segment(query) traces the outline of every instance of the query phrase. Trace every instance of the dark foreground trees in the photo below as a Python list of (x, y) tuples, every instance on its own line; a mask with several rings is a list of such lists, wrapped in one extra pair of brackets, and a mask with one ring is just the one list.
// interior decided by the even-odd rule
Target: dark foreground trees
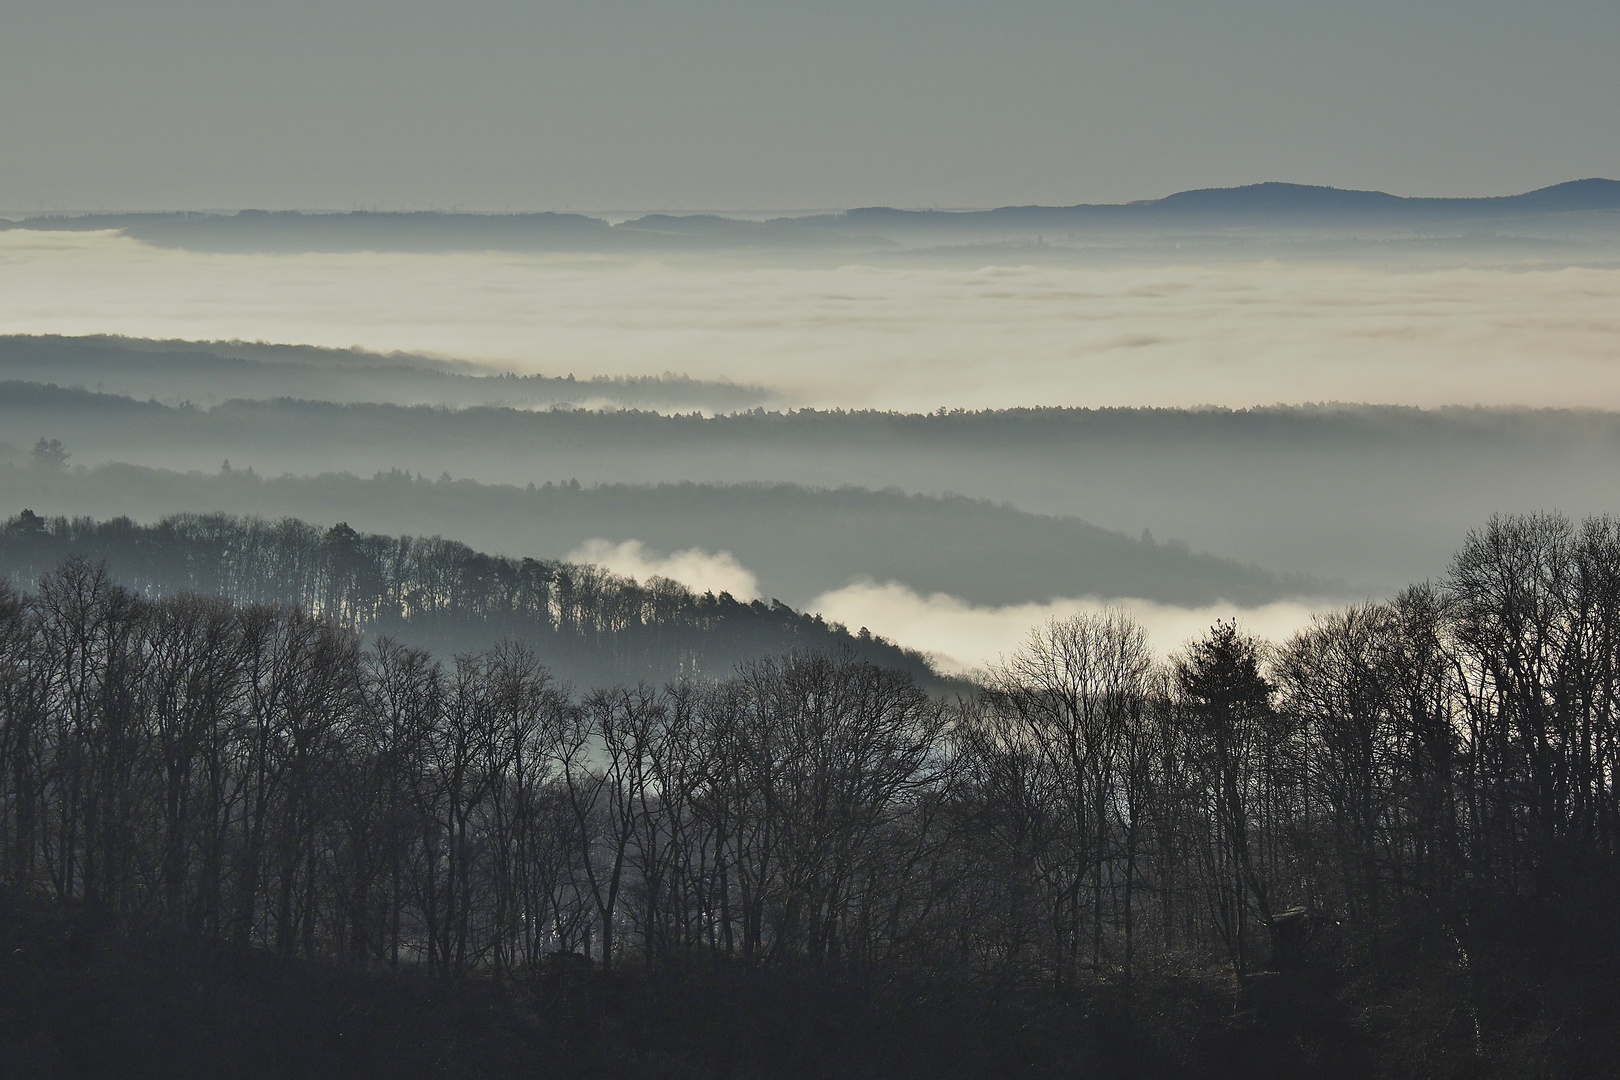
[(626, 949), (643, 963), (719, 955), (755, 958), (881, 956), (922, 898), (895, 906), (894, 886), (917, 872), (943, 765), (947, 708), (902, 674), (848, 657), (805, 656), (747, 664), (725, 682), (606, 687), (577, 697), (556, 684), (528, 647), (507, 643), (444, 663), (386, 637), (367, 644), (334, 622), (292, 607), (246, 606), (188, 596), (147, 600), (112, 582), (102, 566), (71, 558), (25, 596), (0, 592), (0, 661), (6, 669), (0, 731), (0, 871), (10, 885), (141, 914), (286, 955), (419, 963), (432, 973), (534, 973), (554, 953), (590, 955), (609, 968)]
[(888, 972), (988, 994), (1153, 994), (1192, 976), (1224, 971), (1267, 1000), (1336, 1002), (1354, 1030), (1475, 1073), (1492, 1064), (1556, 1074), (1614, 1031), (1620, 676), (1620, 524), (1503, 518), (1470, 537), (1446, 582), (1325, 617), (1278, 648), (1222, 623), (1163, 666), (1125, 615), (1080, 616), (1043, 627), (971, 697), (946, 703), (900, 673), (848, 655), (796, 655), (744, 664), (726, 679), (574, 689), (557, 683), (529, 647), (508, 643), (445, 662), (387, 637), (364, 642), (338, 622), (297, 608), (135, 594), (84, 559), (66, 561), (26, 594), (0, 593), (0, 875), (14, 895), (44, 894), (282, 955), (527, 985), (585, 966), (671, 976), (699, 971)]

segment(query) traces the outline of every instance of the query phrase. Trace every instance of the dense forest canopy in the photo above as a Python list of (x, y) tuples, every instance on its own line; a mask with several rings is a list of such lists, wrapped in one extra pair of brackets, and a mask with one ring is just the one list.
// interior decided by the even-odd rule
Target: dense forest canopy
[[(1541, 516), (1497, 518), (1468, 537), (1444, 581), (1325, 617), (1287, 643), (1265, 643), (1224, 622), (1163, 664), (1124, 612), (1052, 621), (972, 692), (947, 699), (850, 650), (804, 651), (658, 684), (624, 678), (569, 692), (526, 645), (507, 641), (445, 661), (382, 636), (363, 643), (350, 627), (381, 609), (518, 604), (520, 580), (458, 596), (467, 574), (434, 579), (404, 542), (387, 549), (413, 570), (379, 582), (364, 577), (366, 539), (336, 530), (276, 547), (277, 527), (187, 518), (150, 531), (12, 520), (7, 558), (47, 560), (72, 536), (148, 560), (124, 565), (134, 589), (79, 553), (0, 600), (0, 874), (11, 886), (80, 899), (285, 954), (417, 967), (443, 977), (535, 978), (561, 964), (653, 970), (731, 963), (964, 973), (986, 988), (1128, 986), (1186, 973), (1334, 972), (1358, 982), (1360, 1030), (1385, 1047), (1381, 1070), (1411, 1075), (1574, 1072), (1603, 1067), (1602, 1048), (1578, 1032), (1614, 1030), (1616, 935), (1612, 916), (1620, 851), (1620, 522)], [(255, 569), (215, 598), (154, 594), (150, 581), (183, 572), (199, 583)], [(267, 545), (250, 559), (221, 559), (218, 539)], [(564, 568), (508, 566), (556, 588)], [(621, 619), (598, 604), (574, 620)]]

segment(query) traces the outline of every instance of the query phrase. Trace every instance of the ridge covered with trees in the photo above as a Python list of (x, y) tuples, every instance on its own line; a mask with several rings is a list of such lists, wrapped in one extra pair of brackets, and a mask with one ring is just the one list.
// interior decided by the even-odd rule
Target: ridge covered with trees
[(1300, 594), (1322, 595), (1331, 586), (1303, 575), (1274, 575), (1256, 566), (1191, 550), (1183, 543), (1105, 529), (1078, 519), (1046, 517), (985, 500), (844, 487), (831, 490), (788, 484), (585, 485), (575, 480), (512, 487), (391, 470), (365, 478), (343, 473), (267, 477), (241, 466), (192, 474), (123, 464), (51, 467), (30, 451), (28, 467), (0, 468), (0, 500), (60, 517), (127, 515), (146, 522), (189, 509), (330, 523), (342, 520), (367, 533), (441, 533), (477, 548), (543, 554), (571, 552), (594, 538), (637, 539), (656, 551), (728, 551), (759, 578), (760, 590), (800, 608), (862, 576), (902, 582), (921, 592), (943, 591), (980, 605), (1035, 602), (1058, 596), (1124, 595), (1193, 606), (1227, 600), (1248, 606)]
[[(1034, 999), (1047, 1016), (1086, 1016), (1087, 1045), (1035, 1051), (1026, 1034), (1003, 1035), (1004, 1058), (872, 1060), (888, 1074), (1067, 1073), (1099, 1053), (1123, 1074), (1208, 1075), (1191, 1047), (1228, 1045), (1226, 1066), (1253, 1075), (1601, 1075), (1616, 1044), (1620, 723), (1620, 521), (1539, 516), (1498, 518), (1468, 537), (1444, 581), (1324, 617), (1286, 643), (1271, 646), (1224, 622), (1162, 664), (1123, 612), (1053, 621), (972, 691), (948, 700), (853, 652), (799, 652), (656, 685), (618, 680), (576, 692), (560, 685), (527, 646), (507, 640), (445, 661), (381, 635), (364, 643), (352, 628), (367, 592), (342, 575), (311, 575), (298, 607), (238, 582), (234, 599), (160, 594), (77, 555), (0, 600), (0, 878), (15, 895), (41, 895), (295, 960), (408, 971), (448, 985), (512, 987), (501, 1009), (597, 1009), (626, 1016), (628, 985), (712, 992), (716, 972), (754, 972), (753, 988), (805, 984), (965, 1018), (960, 988), (988, 1015)], [(749, 1058), (718, 997), (710, 1014), (630, 1070), (671, 1075), (859, 1075), (824, 1039), (795, 1064)], [(1227, 1018), (1178, 1042), (1177, 1009), (1226, 995)], [(186, 562), (186, 523), (151, 533), (153, 557)]]
[(394, 636), (444, 655), (478, 650), (507, 638), (534, 647), (555, 676), (583, 684), (724, 674), (742, 660), (785, 652), (847, 649), (880, 665), (904, 670), (927, 686), (938, 682), (925, 659), (862, 630), (857, 634), (776, 601), (739, 601), (727, 593), (701, 595), (666, 577), (639, 583), (591, 565), (483, 554), (451, 539), (358, 533), (343, 522), (324, 530), (293, 518), (270, 521), (219, 514), (175, 514), (147, 527), (121, 517), (99, 523), (89, 518), (43, 518), (26, 510), (0, 527), (0, 574), (25, 587), (73, 556), (104, 567), (110, 578), (148, 600), (196, 593), (246, 606), (263, 605), (308, 611), (351, 633)]

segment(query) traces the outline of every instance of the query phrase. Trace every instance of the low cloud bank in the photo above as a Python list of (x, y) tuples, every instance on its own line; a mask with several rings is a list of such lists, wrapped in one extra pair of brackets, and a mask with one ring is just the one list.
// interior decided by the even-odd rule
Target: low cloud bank
[[(863, 627), (903, 646), (928, 654), (940, 670), (952, 674), (972, 674), (1021, 646), (1033, 628), (1052, 619), (1122, 607), (1147, 631), (1151, 645), (1163, 657), (1207, 631), (1218, 620), (1236, 618), (1246, 631), (1279, 642), (1306, 626), (1314, 615), (1341, 607), (1342, 601), (1318, 598), (1282, 601), (1250, 608), (1224, 602), (1190, 609), (1137, 598), (1061, 597), (1041, 602), (982, 607), (941, 591), (925, 595), (900, 582), (862, 579), (817, 597), (807, 608), (854, 631)], [(698, 592), (727, 592), (745, 602), (762, 597), (757, 576), (728, 551), (712, 552), (696, 547), (664, 555), (640, 541), (592, 538), (566, 554), (565, 561), (598, 565), (617, 574), (645, 581), (655, 576), (672, 579)]]
[(1216, 620), (1236, 618), (1246, 631), (1280, 642), (1306, 625), (1314, 614), (1343, 605), (1325, 600), (1277, 602), (1249, 609), (1225, 603), (1196, 608), (1176, 607), (1142, 599), (1058, 598), (1045, 602), (992, 607), (977, 606), (945, 593), (922, 594), (899, 582), (857, 581), (816, 598), (810, 609), (852, 628), (865, 627), (879, 635), (931, 655), (940, 669), (957, 675), (972, 672), (1019, 648), (1032, 628), (1051, 619), (1113, 607), (1126, 609), (1147, 631), (1151, 644), (1162, 657), (1206, 631)]
[[(666, 371), (765, 386), (800, 404), (921, 410), (1054, 404), (1196, 406), (1339, 400), (1427, 405), (1483, 403), (1620, 408), (1620, 277), (1612, 244), (1520, 246), (1493, 252), (1444, 242), (1358, 247), (1336, 262), (1314, 257), (1307, 245), (1288, 261), (1233, 262), (1228, 248), (1187, 250), (1185, 265), (1160, 266), (1161, 252), (1121, 250), (1105, 266), (1047, 256), (1037, 265), (961, 267), (929, 258), (885, 256), (880, 265), (829, 266), (817, 259), (676, 261), (487, 253), (442, 254), (212, 255), (157, 249), (109, 233), (0, 232), (0, 333), (115, 333), (160, 338), (264, 340), (441, 354), (556, 375), (651, 375)], [(1538, 252), (1588, 264), (1538, 269)]]
[(592, 538), (565, 555), (565, 561), (598, 565), (620, 575), (643, 581), (656, 576), (674, 580), (698, 592), (729, 593), (739, 600), (748, 601), (760, 598), (757, 575), (745, 567), (729, 551), (711, 552), (695, 547), (663, 555), (638, 540), (628, 540), (616, 543), (605, 538)]

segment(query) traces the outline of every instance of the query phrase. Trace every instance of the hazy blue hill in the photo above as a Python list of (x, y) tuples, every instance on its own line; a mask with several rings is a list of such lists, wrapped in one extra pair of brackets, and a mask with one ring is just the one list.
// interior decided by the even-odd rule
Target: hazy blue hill
[(138, 223), (127, 230), (132, 236), (155, 244), (199, 250), (285, 252), (312, 251), (427, 251), (496, 249), (571, 250), (613, 243), (613, 234), (605, 221), (578, 214), (538, 213), (492, 215), (430, 212), (394, 213), (362, 212), (319, 214), (279, 211), (244, 210), (234, 215), (174, 218)]
[(761, 221), (737, 219), (713, 214), (649, 214), (614, 225), (615, 233), (679, 241), (683, 246), (722, 247), (756, 248), (782, 245), (845, 248), (893, 248), (895, 243), (872, 230), (848, 230), (833, 218), (820, 215), (809, 218), (783, 218)]
[(1134, 205), (1145, 212), (1182, 214), (1305, 215), (1351, 216), (1377, 220), (1518, 215), (1620, 209), (1620, 181), (1590, 179), (1572, 181), (1513, 196), (1462, 198), (1428, 197), (1400, 197), (1381, 192), (1273, 182), (1221, 189), (1201, 189), (1176, 193), (1161, 199)]
[[(547, 212), (487, 214), (429, 211), (405, 212), (312, 212), (247, 209), (232, 213), (173, 213), (50, 215), (4, 223), (5, 227), (73, 231), (115, 229), (148, 243), (200, 251), (238, 252), (520, 250), (549, 251), (592, 249), (615, 244), (617, 235), (605, 220), (580, 214)], [(644, 246), (646, 237), (635, 240), (628, 246)]]
[(1095, 231), (1106, 233), (1231, 227), (1304, 229), (1342, 226), (1480, 228), (1532, 222), (1552, 215), (1620, 210), (1620, 182), (1589, 178), (1513, 196), (1468, 198), (1410, 198), (1379, 192), (1277, 182), (1266, 182), (1230, 188), (1195, 189), (1125, 204), (1080, 204), (1066, 207), (1016, 206), (974, 211), (903, 210), (888, 208), (862, 208), (831, 217), (798, 222), (799, 227), (842, 222), (848, 227), (896, 237), (980, 238), (1044, 235), (1050, 238)]
[(130, 516), (145, 521), (181, 511), (284, 516), (328, 524), (343, 520), (362, 532), (434, 534), (515, 556), (558, 559), (588, 539), (639, 540), (664, 553), (693, 547), (729, 551), (759, 576), (762, 592), (798, 606), (859, 576), (900, 581), (922, 592), (942, 591), (983, 605), (1043, 601), (1055, 596), (1134, 596), (1189, 606), (1224, 600), (1247, 605), (1328, 588), (1302, 578), (1284, 579), (1237, 562), (1194, 553), (1181, 545), (1136, 539), (1071, 518), (1046, 517), (963, 497), (938, 498), (852, 488), (822, 489), (790, 485), (712, 485), (696, 484), (510, 487), (386, 474), (367, 480), (346, 474), (262, 478), (237, 469), (228, 474), (183, 473), (116, 464), (85, 470), (54, 471), (24, 466), (0, 468), (0, 500), (14, 512), (27, 508), (48, 515)]
[(1382, 192), (1352, 190), (1277, 182), (1267, 182), (1233, 188), (1200, 189), (1178, 192), (1161, 199), (1132, 205), (1141, 212), (1190, 214), (1209, 213), (1382, 213), (1405, 206), (1411, 201)]
[[(133, 352), (82, 339), (0, 338), (0, 436), (20, 445), (44, 434), (71, 442), (83, 461), (128, 447), (196, 451), (206, 465), (220, 452), (270, 471), (303, 468), (302, 454), (322, 460), (370, 447), (391, 456), (418, 446), (426, 456), (413, 462), (386, 455), (377, 464), (471, 470), (477, 450), (500, 450), (508, 460), (608, 472), (630, 463), (675, 455), (762, 455), (773, 463), (801, 461), (807, 451), (843, 455), (835, 470), (916, 448), (927, 453), (1017, 451), (1072, 447), (1091, 453), (1128, 444), (1135, 451), (1240, 442), (1266, 453), (1317, 446), (1329, 454), (1397, 445), (1409, 451), (1451, 444), (1473, 453), (1508, 440), (1522, 442), (1548, 438), (1606, 446), (1620, 442), (1620, 414), (1581, 410), (1445, 408), (1336, 404), (1228, 409), (1045, 407), (923, 413), (859, 410), (769, 410), (758, 408), (713, 414), (625, 409), (532, 409), (495, 404), (460, 407), (466, 399), (509, 399), (573, 385), (577, 396), (731, 393), (745, 400), (770, 393), (760, 388), (672, 379), (578, 381), (540, 377), (472, 376), (386, 367), (330, 368), (239, 360), (196, 352)], [(239, 393), (210, 407), (186, 406), (83, 385), (93, 377), (176, 386), (184, 378), (217, 389), (289, 388), (294, 393), (270, 396)], [(562, 478), (554, 471), (513, 474), (524, 481)], [(390, 399), (437, 394), (432, 404), (402, 404)], [(324, 398), (326, 389), (340, 389), (354, 397)], [(48, 372), (64, 373), (59, 383), (39, 379)]]
[(419, 356), (260, 343), (156, 341), (105, 336), (75, 337), (0, 335), (0, 380), (49, 383), (177, 404), (184, 401), (208, 405), (232, 399), (299, 398), (345, 403), (378, 402), (408, 405), (547, 407), (562, 403), (718, 410), (744, 409), (772, 401), (772, 395), (762, 388), (674, 376), (575, 380), (573, 376), (517, 375)]
[(182, 211), (178, 212), (130, 213), (48, 213), (16, 220), (0, 218), (0, 230), (23, 229), (46, 231), (77, 231), (128, 230), (196, 220), (221, 215), (208, 212)]
[(54, 215), (0, 223), (0, 227), (63, 231), (117, 230), (152, 245), (204, 252), (285, 254), (307, 252), (436, 252), (469, 251), (565, 252), (703, 251), (719, 248), (783, 244), (865, 248), (892, 246), (891, 240), (826, 225), (788, 230), (711, 215), (649, 215), (615, 226), (600, 218), (574, 213), (325, 212), (243, 210), (233, 213), (116, 214)]
[(1461, 221), (1486, 226), (1573, 212), (1620, 210), (1620, 182), (1589, 178), (1514, 196), (1465, 198), (1408, 198), (1380, 192), (1278, 182), (1266, 182), (1230, 188), (1194, 189), (1124, 204), (1031, 205), (967, 211), (909, 210), (886, 207), (857, 208), (843, 213), (768, 222), (767, 226), (782, 231), (843, 229), (917, 242), (920, 237), (968, 239), (1062, 237), (1075, 233), (1214, 228), (1240, 224), (1252, 227), (1271, 225), (1284, 228), (1341, 227), (1349, 222), (1369, 226), (1457, 225)]
[(746, 244), (769, 238), (767, 226), (762, 222), (729, 218), (712, 214), (673, 215), (660, 213), (645, 215), (621, 223), (617, 228), (624, 232), (727, 237)]
[(1531, 209), (1546, 212), (1558, 212), (1596, 210), (1612, 210), (1620, 208), (1620, 181), (1598, 178), (1589, 178), (1554, 185), (1516, 196), (1505, 197), (1501, 201), (1516, 208)]

